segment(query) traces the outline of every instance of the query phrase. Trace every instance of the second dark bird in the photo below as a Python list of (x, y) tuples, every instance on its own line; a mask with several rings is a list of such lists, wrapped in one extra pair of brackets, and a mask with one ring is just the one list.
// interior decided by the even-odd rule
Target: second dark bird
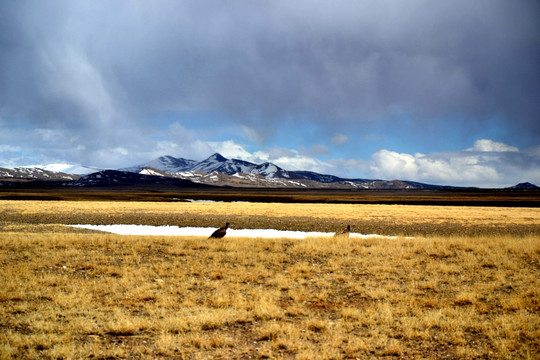
[(336, 232), (334, 236), (334, 238), (348, 238), (350, 233), (351, 229), (350, 225), (347, 225), (347, 228), (339, 232)]

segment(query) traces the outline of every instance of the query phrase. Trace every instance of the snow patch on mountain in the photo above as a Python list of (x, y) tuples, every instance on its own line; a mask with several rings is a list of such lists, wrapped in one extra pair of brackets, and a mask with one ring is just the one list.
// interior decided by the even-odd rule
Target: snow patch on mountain
[(144, 175), (162, 176), (163, 176), (167, 175), (161, 171), (156, 170), (151, 168), (145, 168), (140, 171), (139, 174)]
[(167, 155), (158, 158), (146, 163), (126, 168), (120, 169), (121, 171), (125, 171), (139, 173), (145, 169), (149, 168), (168, 173), (173, 174), (178, 172), (189, 171), (197, 162), (193, 160), (180, 158), (177, 158)]
[[(262, 164), (257, 166), (253, 169), (252, 169), (251, 173), (255, 173), (269, 178), (273, 178), (277, 177), (278, 172), (282, 171), (284, 170), (275, 165), (270, 163), (264, 163)], [(285, 177), (288, 177), (288, 173), (287, 176)]]

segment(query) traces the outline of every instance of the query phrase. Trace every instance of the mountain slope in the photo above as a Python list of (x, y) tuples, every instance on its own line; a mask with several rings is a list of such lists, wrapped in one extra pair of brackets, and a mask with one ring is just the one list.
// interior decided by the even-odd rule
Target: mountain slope
[(64, 181), (77, 180), (81, 176), (74, 174), (68, 174), (63, 172), (46, 170), (41, 168), (35, 167), (18, 167), (13, 169), (4, 168), (0, 168), (0, 181)]
[(122, 186), (134, 187), (135, 186), (165, 186), (189, 188), (204, 187), (209, 187), (204, 184), (197, 184), (191, 181), (168, 176), (158, 175), (151, 175), (139, 174), (131, 172), (114, 170), (105, 170), (99, 172), (93, 173), (85, 176), (75, 181), (69, 182), (64, 184), (65, 186), (86, 187), (90, 186), (99, 187)]
[(519, 184), (506, 188), (509, 189), (525, 190), (534, 189), (539, 189), (539, 187), (538, 186), (528, 182), (523, 182), (525, 183), (519, 183)]
[(188, 171), (197, 171), (207, 173), (211, 173), (215, 171), (225, 174), (230, 175), (237, 173), (250, 173), (252, 169), (256, 167), (257, 165), (246, 161), (234, 159), (226, 159), (221, 155), (216, 153), (208, 158), (198, 163)]

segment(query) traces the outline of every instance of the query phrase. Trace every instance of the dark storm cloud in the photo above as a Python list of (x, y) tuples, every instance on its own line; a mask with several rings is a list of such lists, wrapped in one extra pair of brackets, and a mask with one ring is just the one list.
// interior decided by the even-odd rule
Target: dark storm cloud
[(0, 116), (8, 120), (43, 126), (63, 126), (74, 131), (96, 132), (127, 125), (142, 126), (158, 112), (202, 110), (219, 113), (250, 126), (266, 126), (267, 121), (309, 120), (325, 126), (355, 123), (361, 121), (388, 121), (396, 114), (407, 114), (419, 122), (456, 116), (473, 119), (477, 126), (490, 126), (491, 119), (499, 118), (508, 133), (531, 143), (540, 135), (540, 97), (539, 7), (535, 1), (334, 1), (330, 2), (286, 1), (229, 2), (215, 1), (134, 1), (107, 2), (65, 1), (17, 1), (0, 4)]

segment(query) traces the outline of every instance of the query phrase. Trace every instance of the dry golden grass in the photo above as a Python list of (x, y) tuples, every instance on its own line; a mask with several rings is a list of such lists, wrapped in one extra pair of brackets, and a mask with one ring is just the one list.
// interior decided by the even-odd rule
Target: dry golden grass
[(353, 225), (353, 231), (366, 234), (403, 235), (408, 236), (425, 235), (430, 236), (434, 234), (441, 235), (476, 236), (481, 235), (531, 235), (540, 234), (540, 208), (534, 208), (395, 205), (314, 204), (238, 203), (215, 203), (119, 202), (93, 201), (77, 202), (55, 201), (0, 201), (0, 226), (13, 223), (48, 224), (136, 224), (159, 225), (200, 226), (221, 226), (226, 222), (230, 222), (232, 228), (272, 228), (293, 230), (334, 232), (343, 228), (344, 223)]
[[(497, 359), (517, 358), (534, 359), (540, 357), (540, 235), (445, 236), (435, 233), (428, 237), (385, 239), (376, 238), (356, 239), (313, 238), (304, 240), (227, 238), (220, 240), (192, 237), (121, 236), (79, 231), (48, 220), (74, 219), (89, 213), (93, 219), (141, 218), (146, 219), (173, 211), (188, 211), (212, 218), (231, 212), (240, 218), (252, 212), (262, 217), (266, 208), (269, 223), (279, 224), (282, 217), (300, 228), (311, 226), (301, 221), (322, 222), (339, 223), (347, 209), (331, 205), (295, 207), (273, 204), (271, 208), (256, 204), (220, 204), (210, 207), (199, 204), (61, 203), (2, 203), (0, 224), (0, 359), (75, 359), (79, 358), (126, 359), (288, 358), (293, 359), (416, 358)], [(506, 212), (495, 209), (468, 208), (452, 209), (424, 207), (359, 206), (355, 215), (384, 223), (390, 218), (398, 224), (439, 219), (453, 223), (490, 228), (490, 224), (507, 221), (507, 227), (529, 226), (539, 221), (537, 209), (517, 209)]]

